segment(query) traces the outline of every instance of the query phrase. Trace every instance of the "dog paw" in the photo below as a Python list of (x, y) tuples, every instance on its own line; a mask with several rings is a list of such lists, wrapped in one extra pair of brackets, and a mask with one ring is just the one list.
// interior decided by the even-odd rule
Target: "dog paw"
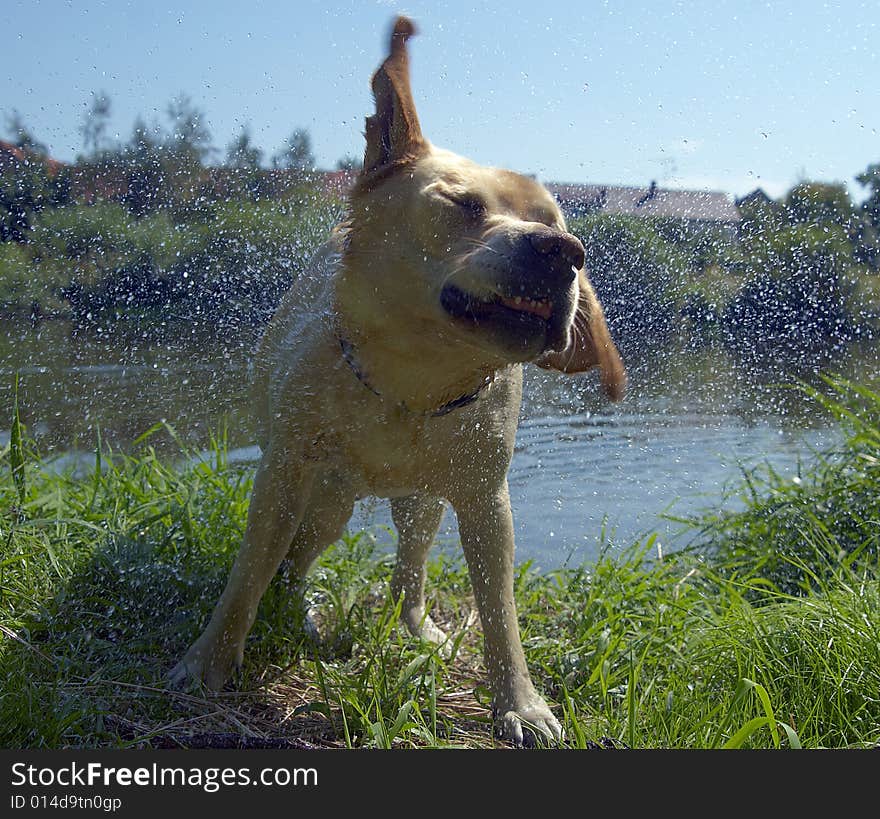
[(237, 669), (241, 667), (243, 656), (243, 650), (227, 651), (203, 648), (200, 640), (193, 644), (180, 661), (167, 675), (166, 679), (169, 686), (173, 688), (184, 688), (192, 683), (200, 683), (211, 690), (220, 690)]
[(426, 615), (421, 611), (414, 610), (402, 613), (401, 618), (412, 636), (438, 647), (440, 654), (448, 660), (452, 649), (449, 637), (445, 631), (435, 624), (430, 615)]
[(436, 625), (430, 616), (426, 615), (421, 622), (420, 626), (416, 631), (416, 636), (425, 641), (439, 646), (447, 643), (449, 638), (445, 631)]
[(303, 613), (301, 626), (303, 635), (308, 643), (315, 647), (320, 647), (324, 641), (319, 625), (320, 617), (317, 608), (309, 608)]
[(538, 744), (560, 741), (564, 738), (562, 727), (542, 698), (534, 692), (524, 696), (516, 697), (512, 703), (497, 702), (493, 707), (493, 711), (497, 736), (501, 739), (511, 742), (518, 747), (533, 747)]

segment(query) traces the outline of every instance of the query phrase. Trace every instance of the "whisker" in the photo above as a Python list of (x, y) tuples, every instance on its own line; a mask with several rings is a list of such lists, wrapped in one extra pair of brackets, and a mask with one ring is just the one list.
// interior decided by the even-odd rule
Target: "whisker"
[(486, 250), (497, 255), (501, 255), (499, 251), (484, 240), (476, 237), (472, 237), (467, 240), (467, 244), (473, 245), (477, 249)]

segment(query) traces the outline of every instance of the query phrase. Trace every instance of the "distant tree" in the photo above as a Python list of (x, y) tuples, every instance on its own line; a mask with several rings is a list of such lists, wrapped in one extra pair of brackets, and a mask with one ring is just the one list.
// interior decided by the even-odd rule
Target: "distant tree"
[(336, 162), (336, 170), (359, 171), (363, 168), (363, 162), (361, 158), (358, 158), (351, 155), (345, 155)]
[(862, 206), (863, 212), (870, 223), (876, 230), (880, 230), (880, 163), (876, 163), (871, 165), (862, 173), (856, 176), (856, 180), (863, 186), (868, 188), (869, 192), (868, 197)]
[(48, 161), (48, 147), (36, 139), (16, 109), (6, 116), (11, 142), (25, 154), (21, 159), (10, 157), (0, 165), (0, 242), (13, 241), (21, 243), (28, 243), (35, 216), (45, 209), (67, 204), (70, 198), (70, 175), (67, 168)]
[(96, 160), (103, 156), (111, 147), (108, 139), (111, 111), (111, 101), (108, 95), (103, 91), (93, 95), (92, 103), (86, 113), (83, 123), (80, 128), (85, 156), (88, 160)]
[(161, 152), (161, 162), (164, 190), (160, 196), (160, 205), (172, 209), (177, 218), (203, 218), (209, 214), (212, 184), (206, 168), (207, 161), (215, 152), (204, 112), (199, 109), (188, 95), (181, 94), (170, 102), (166, 110), (170, 123), (170, 131), (165, 135)]
[(124, 202), (131, 212), (137, 215), (143, 215), (157, 208), (166, 198), (167, 181), (163, 161), (162, 135), (157, 125), (149, 126), (143, 118), (139, 117), (135, 120), (131, 137), (121, 152), (121, 162), (124, 168), (127, 182)]
[(171, 129), (166, 141), (166, 148), (180, 159), (203, 165), (205, 161), (215, 150), (211, 145), (212, 139), (204, 113), (198, 109), (188, 95), (182, 93), (169, 103), (166, 112), (170, 122)]
[(861, 222), (858, 240), (858, 251), (860, 259), (870, 266), (874, 271), (880, 271), (880, 162), (871, 165), (862, 173), (854, 177), (861, 185), (868, 188), (868, 196), (861, 206)]
[(253, 144), (249, 126), (244, 124), (237, 137), (231, 142), (227, 148), (225, 164), (229, 167), (242, 169), (253, 170), (260, 168), (263, 156), (263, 151)]
[(856, 213), (845, 185), (838, 183), (808, 182), (800, 182), (790, 190), (784, 200), (789, 219), (792, 223), (820, 225), (830, 223), (844, 227), (854, 224)]
[(312, 151), (311, 138), (307, 130), (302, 128), (296, 128), (285, 142), (284, 146), (272, 157), (273, 167), (293, 170), (306, 174), (315, 169), (316, 161)]
[(70, 199), (70, 177), (66, 166), (56, 170), (38, 158), (34, 161), (27, 157), (21, 161), (13, 159), (0, 165), (0, 242), (12, 241), (24, 243), (30, 242), (30, 233), (35, 216), (47, 208), (56, 207), (67, 204)]
[(649, 346), (669, 337), (675, 328), (675, 307), (673, 293), (680, 281), (686, 278), (689, 272), (688, 257), (675, 243), (665, 240), (658, 231), (655, 222), (635, 217), (599, 214), (589, 214), (572, 220), (570, 228), (583, 242), (586, 253), (586, 265), (603, 306), (613, 336), (624, 356), (640, 354)]
[(727, 343), (741, 350), (785, 351), (791, 354), (800, 354), (831, 339), (842, 340), (857, 332), (861, 317), (854, 313), (855, 295), (861, 279), (858, 249), (859, 219), (844, 185), (804, 181), (795, 186), (777, 203), (764, 203), (751, 214), (741, 209), (747, 227), (739, 233), (744, 255), (743, 271), (746, 281), (742, 288), (728, 304), (722, 316)]
[(762, 189), (759, 188), (735, 202), (741, 218), (739, 229), (740, 238), (744, 243), (759, 241), (770, 227), (785, 219), (785, 210), (784, 205), (768, 196)]
[(42, 156), (48, 156), (49, 152), (48, 147), (37, 139), (26, 125), (22, 116), (17, 109), (13, 109), (12, 112), (6, 115), (6, 126), (7, 130), (11, 135), (11, 142), (17, 147)]
[(134, 123), (131, 136), (124, 152), (131, 158), (135, 160), (144, 160), (155, 155), (161, 150), (162, 138), (158, 125), (149, 126), (142, 117), (138, 116)]

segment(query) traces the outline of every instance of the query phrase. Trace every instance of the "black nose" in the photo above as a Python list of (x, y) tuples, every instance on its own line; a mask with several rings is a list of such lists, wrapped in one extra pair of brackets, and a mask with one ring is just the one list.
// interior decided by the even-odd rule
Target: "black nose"
[(571, 267), (578, 269), (583, 267), (585, 259), (585, 251), (581, 242), (574, 235), (546, 226), (541, 226), (530, 231), (528, 235), (531, 246), (539, 255), (549, 257), (549, 261), (555, 266)]

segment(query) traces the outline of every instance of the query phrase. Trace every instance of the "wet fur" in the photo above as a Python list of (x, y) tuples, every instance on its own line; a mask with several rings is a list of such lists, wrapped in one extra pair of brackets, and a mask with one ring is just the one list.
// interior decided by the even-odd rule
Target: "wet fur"
[[(242, 547), (209, 624), (170, 675), (177, 684), (191, 677), (220, 688), (239, 663), (264, 590), (285, 557), (294, 578), (303, 578), (316, 555), (341, 536), (357, 498), (370, 495), (389, 498), (400, 544), (390, 592), (402, 601), (402, 620), (413, 634), (441, 645), (447, 638), (425, 612), (425, 561), (447, 502), (455, 509), (485, 638), (485, 658), (499, 733), (517, 743), (536, 735), (560, 737), (560, 725), (531, 682), (520, 641), (513, 592), (514, 540), (506, 476), (516, 436), (524, 362), (575, 373), (599, 366), (604, 390), (614, 400), (624, 392), (625, 371), (607, 330), (600, 305), (583, 270), (583, 247), (568, 231), (556, 202), (538, 182), (505, 170), (483, 167), (431, 145), (421, 132), (410, 88), (406, 41), (415, 29), (407, 18), (397, 18), (387, 59), (372, 78), (377, 112), (367, 120), (364, 169), (352, 195), (349, 218), (335, 230), (280, 305), (256, 354), (255, 401), (262, 449)], [(475, 394), (469, 404), (444, 412), (450, 402)], [(516, 297), (535, 301), (522, 309)]]

